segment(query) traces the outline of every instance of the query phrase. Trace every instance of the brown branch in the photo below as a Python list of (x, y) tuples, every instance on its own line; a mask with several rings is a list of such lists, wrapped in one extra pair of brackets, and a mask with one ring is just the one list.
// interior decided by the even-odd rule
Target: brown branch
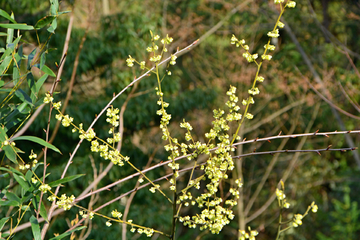
[(309, 0), (308, 0), (308, 4), (307, 4), (315, 22), (326, 37), (335, 45), (337, 45), (341, 47), (346, 53), (350, 53), (351, 55), (360, 59), (360, 55), (358, 53), (354, 52), (346, 47), (346, 45), (336, 38), (327, 28), (322, 25), (318, 19), (314, 10)]
[[(296, 46), (303, 59), (313, 76), (315, 81), (321, 86), (322, 86), (322, 90), (323, 94), (328, 96), (329, 98), (328, 92), (324, 86), (324, 85), (319, 75), (316, 71), (311, 61), (303, 49), (297, 38), (293, 32), (289, 24), (284, 21), (283, 22), (285, 25), (284, 29), (289, 35), (291, 39)], [(330, 104), (332, 112), (335, 118), (338, 123), (341, 130), (346, 130), (346, 128), (343, 122), (335, 108), (331, 105)], [(356, 163), (359, 169), (360, 169), (360, 157), (358, 152), (354, 150), (353, 156)], [(355, 145), (353, 139), (349, 136), (345, 135), (345, 139), (347, 143), (350, 147), (355, 147)]]
[(273, 155), (277, 153), (294, 153), (301, 152), (299, 153), (308, 152), (313, 152), (321, 155), (320, 152), (327, 151), (338, 151), (342, 152), (351, 151), (357, 150), (359, 148), (352, 148), (348, 147), (350, 148), (344, 148), (334, 149), (330, 148), (318, 149), (297, 150), (278, 150), (272, 151), (256, 152), (252, 152), (245, 154), (244, 154), (237, 156), (232, 157), (235, 158), (239, 158), (256, 155)]
[[(353, 148), (345, 148), (335, 149), (325, 148), (327, 149), (305, 150), (292, 150), (274, 151), (270, 151), (265, 153), (259, 152), (253, 152), (236, 156), (236, 158), (247, 157), (245, 156), (256, 155), (269, 154), (271, 155), (277, 153), (293, 153), (312, 152), (335, 151), (339, 151), (343, 152), (356, 150)], [(116, 185), (134, 178), (140, 175), (140, 173), (135, 173), (115, 182), (97, 190), (80, 197), (76, 198), (75, 202), (78, 202), (92, 195), (102, 191), (107, 190)], [(134, 189), (116, 198), (116, 200), (112, 200), (111, 203), (121, 199), (121, 198), (126, 196), (130, 194), (135, 191), (139, 190), (145, 187), (150, 185), (152, 183), (147, 183), (141, 186), (136, 189)], [(12, 232), (14, 233), (22, 230), (31, 226), (30, 222), (20, 225)], [(161, 166), (165, 165), (169, 163), (168, 161), (156, 165), (147, 169), (143, 170), (142, 173), (145, 173)], [(157, 182), (164, 179), (171, 177), (173, 173), (167, 175), (157, 179), (152, 182)], [(53, 212), (53, 217), (65, 211), (62, 209), (58, 209)], [(188, 168), (179, 170), (179, 173), (192, 170), (193, 166)], [(38, 223), (44, 222), (44, 218), (39, 218)], [(250, 217), (245, 221), (248, 222), (254, 218)], [(205, 162), (198, 165), (197, 167), (207, 164)], [(353, 131), (359, 133), (360, 131)], [(175, 160), (181, 160), (179, 158)], [(83, 218), (79, 223), (83, 221)], [(270, 203), (274, 200), (268, 199), (272, 201)], [(313, 135), (315, 134), (310, 134)], [(9, 232), (4, 232), (7, 233)]]
[(323, 95), (312, 85), (308, 79), (308, 78), (301, 74), (300, 70), (296, 67), (295, 67), (305, 80), (313, 91), (322, 99), (326, 102), (333, 108), (334, 108), (345, 115), (351, 118), (353, 118), (357, 120), (360, 120), (360, 117), (354, 115), (344, 110), (337, 106), (328, 99)]
[[(279, 155), (281, 154), (278, 154), (273, 157), (264, 174), (254, 193), (251, 197), (247, 204), (247, 205), (244, 211), (244, 215), (247, 216), (253, 205), (264, 185), (269, 176), (278, 160)], [(289, 133), (293, 133), (298, 123), (299, 116), (302, 110), (298, 110), (297, 112), (297, 116), (293, 122), (289, 131)], [(277, 151), (282, 151), (289, 139), (290, 138), (285, 138), (287, 139), (283, 139)]]
[[(71, 11), (68, 28), (63, 51), (62, 59), (64, 59), (58, 71), (57, 77), (55, 82), (54, 82), (50, 92), (52, 95), (55, 90), (57, 85), (60, 80), (66, 59), (66, 55), (68, 48), (72, 29), (74, 18), (74, 11)], [(55, 210), (56, 204), (55, 206), (56, 201), (53, 201), (51, 208), (49, 209), (48, 220), (50, 221), (45, 223), (41, 232), (41, 239), (44, 239), (50, 223), (51, 217), (52, 212)], [(44, 171), (43, 182), (45, 182), (46, 168), (47, 168), (46, 161), (46, 155), (47, 147), (45, 147), (44, 152)], [(49, 117), (47, 130), (46, 133), (46, 141), (48, 141), (49, 134), (49, 130), (51, 114), (51, 108), (49, 112)], [(58, 193), (58, 189), (60, 188), (56, 188), (55, 195), (59, 194)], [(42, 199), (42, 195), (41, 194), (40, 200)]]
[[(293, 158), (288, 167), (281, 178), (284, 183), (287, 179), (293, 170), (300, 154), (302, 152), (307, 150), (301, 150), (304, 144), (306, 143), (307, 137), (303, 137), (297, 147), (297, 149), (292, 151), (296, 152)], [(256, 218), (264, 212), (274, 200), (276, 197), (276, 195), (274, 191), (272, 195), (265, 203), (262, 207), (255, 212), (249, 217), (247, 219), (247, 223), (251, 221)], [(316, 118), (318, 113), (318, 108), (321, 106), (318, 102), (316, 109), (315, 107), (311, 119), (306, 128), (306, 131), (310, 131)], [(321, 151), (325, 151), (329, 150), (329, 146), (327, 149), (323, 150), (318, 149), (317, 151), (319, 152)]]
[(245, 128), (244, 130), (244, 134), (251, 132), (257, 129), (262, 125), (271, 121), (275, 118), (279, 116), (283, 113), (286, 112), (292, 108), (300, 105), (304, 103), (305, 103), (306, 99), (304, 98), (300, 100), (292, 103), (281, 109), (277, 111), (269, 116), (265, 118), (264, 118), (253, 125), (250, 126)]
[[(110, 107), (113, 102), (129, 88), (142, 79), (150, 75), (150, 73), (155, 69), (155, 65), (145, 73), (138, 78), (136, 78), (128, 85), (115, 96), (109, 102), (95, 118), (91, 124), (90, 125), (87, 131), (89, 131), (95, 124), (105, 111)], [(62, 175), (60, 179), (63, 179), (76, 153), (80, 146), (83, 141), (83, 139), (81, 139), (76, 146), (67, 163), (63, 171)], [(192, 47), (197, 44), (197, 41), (194, 41), (193, 43), (182, 49), (173, 54), (177, 56), (186, 50), (191, 48)], [(159, 63), (158, 66), (160, 66), (165, 64), (171, 60), (171, 56), (164, 60)]]
[[(238, 159), (249, 156), (260, 155), (272, 155), (278, 153), (296, 153), (313, 152), (318, 154), (318, 153), (326, 151), (342, 151), (340, 152), (353, 151), (357, 149), (358, 148), (348, 148), (332, 149), (328, 147), (328, 148), (321, 149), (317, 149), (299, 150), (300, 149), (292, 150), (278, 150), (274, 151), (258, 152), (252, 152), (232, 157), (234, 158), (238, 158)], [(119, 184), (127, 181), (140, 175), (140, 173), (135, 173), (133, 174), (128, 176), (106, 186), (102, 188), (100, 188), (85, 195), (81, 197), (79, 197), (74, 201), (78, 202), (92, 195), (109, 189)], [(141, 172), (144, 173), (164, 165), (165, 161), (152, 167), (146, 169)], [(204, 163), (200, 163), (199, 166), (204, 165), (207, 163), (205, 161)], [(168, 164), (169, 162), (170, 161), (165, 162)], [(177, 159), (175, 161), (179, 160), (181, 159)], [(191, 168), (186, 168), (189, 169), (193, 169)]]
[[(137, 192), (138, 191), (135, 191), (131, 193), (129, 199), (128, 197), (122, 219), (125, 223), (129, 212), (132, 201), (134, 197)], [(148, 168), (153, 160), (158, 149), (156, 149), (150, 157), (145, 167), (145, 169)], [(124, 223), (122, 225), (122, 240), (126, 240), (126, 231), (127, 225), (128, 224)], [(137, 181), (134, 189), (137, 189), (140, 185), (140, 183), (141, 182)], [(139, 178), (140, 180), (140, 177)]]
[(346, 92), (342, 85), (341, 84), (339, 80), (338, 83), (338, 84), (341, 90), (344, 95), (355, 109), (360, 113), (360, 106), (350, 98), (350, 97)]
[[(76, 74), (79, 62), (79, 58), (85, 41), (86, 41), (87, 36), (90, 26), (90, 16), (92, 16), (93, 8), (89, 3), (89, 12), (88, 14), (89, 16), (87, 20), (87, 24), (84, 35), (83, 36), (80, 43), (75, 59), (73, 67), (73, 69), (71, 77), (69, 84), (69, 88), (67, 92), (67, 95), (62, 105), (61, 113), (64, 114), (67, 107), (72, 94), (72, 92), (75, 81)], [(56, 124), (53, 130), (52, 135), (49, 141), (51, 143), (53, 142), (56, 136), (61, 123), (61, 121), (56, 121)]]
[[(240, 4), (229, 12), (225, 17), (209, 30), (197, 40), (198, 42), (199, 43), (200, 43), (219, 29), (230, 17), (236, 13), (242, 8), (246, 5), (252, 1), (250, 0), (246, 0)], [(188, 49), (176, 56), (180, 56), (188, 52), (191, 49)]]
[[(89, 227), (83, 229), (80, 234), (78, 238), (80, 240), (85, 240), (90, 235), (92, 227), (92, 222), (88, 217), (85, 222), (86, 222), (85, 225), (89, 225)], [(92, 210), (94, 204), (97, 202), (99, 195), (93, 195), (90, 199), (89, 203), (87, 207), (87, 210), (90, 211)], [(90, 160), (93, 171), (93, 178), (96, 179), (98, 174), (97, 173), (97, 169), (96, 167), (94, 157), (93, 159), (92, 155), (89, 155)], [(96, 185), (95, 188), (97, 187)]]

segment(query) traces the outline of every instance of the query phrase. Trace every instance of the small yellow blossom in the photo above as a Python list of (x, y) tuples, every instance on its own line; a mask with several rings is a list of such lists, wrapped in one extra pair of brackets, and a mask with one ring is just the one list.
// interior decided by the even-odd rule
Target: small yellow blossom
[(46, 105), (47, 104), (53, 101), (53, 97), (49, 94), (51, 93), (47, 93), (44, 95), (46, 95), (43, 101)]
[(295, 8), (296, 4), (296, 2), (294, 1), (289, 1), (286, 6), (290, 8)]
[(61, 106), (61, 102), (60, 101), (58, 102), (53, 104), (53, 107), (58, 110), (59, 110)]
[(47, 184), (42, 184), (39, 188), (40, 191), (44, 193), (46, 193), (46, 192), (51, 190), (51, 187)]
[(112, 211), (111, 214), (114, 218), (121, 218), (122, 217), (122, 213), (117, 211), (116, 209)]
[(314, 213), (318, 211), (318, 206), (317, 205), (313, 205), (312, 208), (312, 212), (314, 212)]

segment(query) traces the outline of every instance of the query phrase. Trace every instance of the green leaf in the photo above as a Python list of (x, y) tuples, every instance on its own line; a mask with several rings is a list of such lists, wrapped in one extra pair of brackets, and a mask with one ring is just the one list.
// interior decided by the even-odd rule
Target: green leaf
[(9, 48), (13, 51), (15, 51), (15, 50), (17, 47), (20, 40), (22, 36), (17, 37), (12, 43), (7, 44), (7, 48)]
[(24, 30), (34, 30), (34, 27), (30, 25), (24, 24), (0, 24), (0, 27), (5, 28), (15, 29)]
[(55, 73), (48, 67), (45, 65), (44, 65), (41, 70), (45, 73), (53, 77), (56, 77)]
[(18, 202), (16, 201), (1, 201), (0, 199), (0, 206), (11, 206), (16, 207), (14, 206), (19, 206)]
[(7, 19), (13, 23), (16, 24), (17, 23), (8, 13), (1, 9), (0, 10), (0, 16), (1, 16)]
[[(45, 219), (46, 222), (48, 222), (48, 217), (46, 209), (44, 204), (42, 200), (40, 208), (40, 212), (39, 212), (41, 216)], [(37, 196), (32, 199), (32, 203), (35, 209), (38, 211), (38, 208), (40, 200), (40, 196), (39, 195), (35, 195)]]
[(45, 51), (41, 54), (40, 63), (40, 67), (38, 68), (42, 69), (45, 64), (46, 60), (46, 57), (47, 51)]
[(12, 147), (8, 145), (6, 146), (5, 146), (2, 148), (5, 152), (6, 157), (11, 161), (16, 164), (18, 164), (16, 157), (16, 153)]
[(44, 27), (53, 21), (56, 17), (57, 16), (46, 16), (42, 18), (35, 24), (35, 28), (37, 29), (40, 29)]
[(28, 104), (33, 106), (32, 100), (28, 95), (28, 94), (21, 89), (19, 89), (15, 91), (15, 95), (23, 102), (27, 102)]
[(6, 178), (10, 177), (10, 174), (8, 173), (3, 173), (5, 174), (0, 174), (0, 178)]
[(21, 200), (18, 196), (11, 192), (8, 192), (4, 195), (6, 196), (8, 200), (12, 201), (16, 201), (18, 204), (19, 207), (21, 204)]
[(30, 70), (30, 68), (31, 68), (33, 64), (32, 62), (36, 54), (37, 50), (35, 47), (32, 52), (28, 55), (28, 62), (27, 69)]
[(79, 174), (77, 175), (69, 176), (62, 179), (57, 180), (52, 182), (48, 184), (50, 187), (54, 187), (64, 183), (72, 181), (76, 179), (85, 175), (86, 174)]
[(4, 74), (8, 69), (10, 65), (12, 58), (12, 56), (6, 56), (2, 63), (1, 62), (0, 69), (0, 76)]
[(67, 236), (72, 234), (73, 232), (81, 230), (87, 227), (85, 226), (80, 226), (82, 227), (78, 227), (74, 229), (64, 233), (56, 237), (49, 239), (52, 240), (58, 240), (62, 239)]
[(7, 56), (11, 56), (12, 54), (12, 49), (6, 48), (6, 49), (2, 55), (1, 54), (0, 61), (3, 61)]
[(11, 170), (3, 167), (0, 167), (0, 170), (11, 172), (13, 172)]
[(22, 204), (27, 203), (28, 203), (28, 201), (34, 198), (34, 194), (33, 192), (35, 188), (33, 187), (32, 187), (28, 190), (30, 191), (25, 192), (25, 194), (23, 194), (23, 197), (21, 199)]
[(17, 61), (14, 61), (13, 66), (13, 73), (12, 77), (14, 86), (16, 86), (20, 78), (20, 69), (17, 67), (20, 66), (21, 62), (21, 55), (20, 57), (18, 53), (15, 54), (15, 60)]
[(25, 191), (28, 191), (30, 187), (28, 183), (23, 176), (20, 176), (14, 173), (13, 174), (14, 178)]
[(30, 113), (31, 109), (28, 105), (28, 101), (27, 103), (26, 101), (21, 104), (17, 106), (16, 107), (6, 118), (5, 121), (5, 126), (8, 130), (9, 129), (13, 127), (23, 120), (24, 117), (23, 116), (19, 117), (17, 117), (19, 114), (24, 115), (26, 115)]
[(41, 240), (41, 238), (40, 227), (38, 222), (35, 216), (31, 216), (30, 219), (31, 226), (34, 239), (35, 240)]
[(57, 16), (61, 16), (59, 15), (70, 13), (72, 11), (64, 11), (62, 12), (58, 12)]
[(27, 171), (25, 175), (25, 179), (29, 182), (31, 182), (31, 179), (34, 174), (32, 173), (35, 172), (37, 168), (41, 165), (43, 165), (43, 163), (39, 162), (35, 165), (35, 166), (30, 169), (33, 171)]
[(32, 136), (21, 136), (12, 139), (13, 141), (24, 140), (31, 141), (39, 144), (43, 146), (47, 147), (52, 150), (61, 154), (61, 151), (57, 148), (51, 144), (47, 142), (40, 138)]
[(2, 32), (0, 32), (0, 36), (7, 36), (9, 34)]
[[(6, 43), (9, 44), (13, 42), (14, 33), (14, 29), (8, 28), (7, 31), (7, 39)], [(13, 15), (12, 13), (12, 17), (14, 17)]]
[(57, 27), (57, 19), (54, 19), (51, 24), (51, 26), (46, 30), (49, 32), (55, 34), (55, 31)]
[(13, 173), (15, 173), (20, 176), (24, 177), (24, 176), (19, 170), (12, 168), (14, 167), (8, 167), (10, 168), (9, 171)]
[(59, 8), (59, 4), (58, 0), (50, 0), (50, 5), (51, 3), (50, 10), (51, 15), (56, 16), (57, 16)]
[(33, 103), (36, 102), (37, 98), (38, 89), (36, 87), (35, 80), (31, 72), (29, 72), (27, 76), (27, 80), (29, 87), (31, 91), (31, 103), (33, 107)]
[(0, 221), (0, 231), (1, 231), (5, 224), (10, 218), (11, 217), (4, 217), (6, 218), (2, 218)]
[(37, 80), (36, 84), (36, 88), (37, 90), (41, 89), (42, 86), (48, 77), (49, 76), (48, 74), (44, 74), (41, 78)]
[(8, 137), (4, 128), (5, 127), (1, 127), (0, 130), (0, 141), (3, 142), (7, 139), (8, 139)]

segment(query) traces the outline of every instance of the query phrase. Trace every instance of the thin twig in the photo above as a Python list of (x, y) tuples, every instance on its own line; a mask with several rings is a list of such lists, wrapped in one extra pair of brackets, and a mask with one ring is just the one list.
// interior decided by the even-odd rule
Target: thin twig
[(301, 73), (299, 69), (296, 66), (297, 71), (302, 75), (303, 79), (307, 82), (311, 89), (322, 99), (329, 104), (329, 105), (345, 115), (351, 118), (355, 119), (360, 120), (360, 117), (354, 115), (344, 110), (337, 106), (332, 102), (328, 99), (322, 94), (312, 85), (308, 79), (308, 78), (301, 74)]
[(360, 106), (350, 98), (351, 97), (347, 94), (340, 81), (338, 81), (338, 84), (341, 90), (344, 95), (355, 109), (360, 113)]
[[(315, 81), (322, 87), (321, 91), (322, 91), (324, 95), (330, 98), (330, 95), (324, 86), (323, 82), (319, 75), (315, 69), (310, 59), (305, 52), (301, 45), (297, 39), (296, 35), (293, 32), (289, 24), (285, 21), (282, 21), (285, 25), (284, 29), (289, 35), (291, 39), (296, 46), (303, 59), (310, 71), (313, 76)], [(331, 106), (331, 109), (334, 116), (339, 125), (340, 129), (344, 131), (346, 128), (343, 122), (335, 108)], [(360, 169), (360, 157), (358, 152), (354, 150), (353, 155), (354, 159), (359, 169)], [(350, 147), (355, 147), (354, 141), (353, 140), (350, 136), (346, 135), (345, 134), (345, 139), (347, 143)]]
[[(72, 11), (70, 16), (68, 28), (63, 50), (62, 59), (64, 59), (58, 71), (57, 77), (51, 89), (50, 94), (52, 94), (55, 90), (57, 85), (61, 78), (62, 73), (66, 59), (66, 53), (67, 53), (70, 40), (71, 33), (74, 19), (74, 11)], [(41, 232), (41, 239), (45, 239), (45, 236), (49, 226), (52, 214), (56, 207), (56, 201), (53, 201), (51, 208), (49, 209), (48, 216), (48, 222), (45, 223)], [(44, 152), (44, 180), (42, 181), (45, 181), (46, 169), (46, 155), (47, 147), (45, 147)], [(50, 119), (49, 119), (47, 132), (46, 133), (46, 141), (48, 141), (50, 121)], [(55, 191), (55, 195), (57, 195), (59, 190), (59, 186)], [(51, 111), (50, 109), (49, 116), (50, 118), (51, 116)]]
[[(292, 172), (294, 168), (300, 154), (300, 153), (305, 150), (301, 150), (304, 144), (306, 143), (307, 137), (303, 137), (295, 150), (296, 152), (288, 167), (281, 178), (283, 182), (285, 182)], [(247, 222), (251, 221), (257, 217), (265, 211), (274, 200), (276, 198), (276, 194), (275, 191), (274, 191), (270, 198), (266, 202), (262, 207), (255, 212), (249, 217), (247, 218)], [(317, 104), (317, 106), (314, 110), (312, 114), (312, 117), (306, 128), (306, 131), (310, 131), (316, 118), (318, 113), (318, 109), (320, 106), (320, 104)], [(322, 150), (318, 149), (318, 152), (323, 151), (328, 151), (330, 147), (326, 148), (328, 149)]]
[[(235, 156), (232, 158), (238, 158), (238, 159), (249, 156), (260, 155), (272, 155), (278, 153), (296, 153), (313, 152), (319, 154), (320, 152), (329, 151), (338, 151), (342, 152), (351, 151), (357, 150), (357, 148), (345, 148), (333, 149), (329, 147), (327, 148), (321, 149), (317, 149), (297, 150), (299, 149), (293, 150), (278, 150), (274, 151), (258, 152), (252, 152)], [(119, 184), (127, 181), (140, 175), (140, 173), (135, 173), (133, 174), (128, 176), (108, 185), (104, 187), (89, 193), (81, 197), (78, 197), (75, 201), (77, 202), (82, 200), (92, 195), (109, 189)], [(142, 173), (145, 173), (149, 171), (164, 165), (164, 163), (161, 163), (149, 168), (142, 171)], [(198, 166), (204, 165), (207, 163), (205, 162), (197, 165), (200, 165)], [(188, 169), (192, 169), (192, 167), (190, 168), (186, 168)], [(156, 180), (152, 182), (156, 182), (158, 180)]]
[[(88, 11), (89, 11), (88, 15), (87, 24), (84, 35), (83, 36), (80, 43), (75, 59), (73, 66), (73, 69), (71, 77), (68, 88), (67, 94), (65, 99), (62, 104), (62, 107), (61, 112), (64, 116), (65, 111), (67, 107), (71, 97), (77, 71), (79, 62), (79, 58), (85, 41), (86, 41), (87, 36), (90, 26), (90, 21), (94, 7), (92, 7), (89, 2)], [(56, 121), (56, 124), (53, 130), (52, 135), (49, 141), (51, 143), (53, 142), (56, 136), (61, 123), (61, 121)]]
[(257, 129), (262, 125), (271, 121), (275, 118), (279, 116), (283, 113), (286, 112), (292, 108), (293, 108), (302, 104), (305, 103), (306, 99), (304, 98), (300, 100), (292, 103), (281, 109), (277, 111), (269, 116), (250, 126), (247, 126), (244, 130), (244, 134), (251, 132), (252, 132)]
[[(105, 190), (109, 190), (111, 187), (139, 176), (141, 173), (135, 173), (130, 175), (115, 182), (97, 190), (89, 193), (83, 196), (76, 198), (75, 202), (78, 202), (92, 195)], [(325, 148), (327, 149), (307, 150), (283, 150), (283, 152), (279, 151), (270, 151), (265, 153), (271, 155), (277, 153), (312, 152), (317, 152), (315, 153), (326, 151), (339, 151), (343, 152), (356, 150), (353, 148), (343, 148), (337, 149)], [(132, 193), (133, 192), (143, 188), (151, 184), (152, 183), (147, 183), (141, 186), (126, 193), (116, 198), (116, 201)], [(161, 163), (156, 165), (142, 171), (144, 173), (152, 170), (169, 163), (169, 161)], [(20, 225), (15, 229), (13, 233), (20, 231), (26, 228), (30, 227), (30, 223), (27, 223)], [(252, 152), (250, 153), (244, 154), (236, 156), (236, 158), (239, 158), (252, 155), (260, 155), (264, 153), (260, 152)], [(167, 175), (157, 179), (152, 182), (157, 182), (161, 180), (173, 176), (173, 172)], [(57, 215), (65, 211), (62, 209), (58, 209), (54, 212), (53, 216)], [(188, 168), (179, 170), (179, 173), (186, 171), (189, 171), (193, 169), (193, 166)], [(247, 222), (251, 221), (254, 217), (250, 217), (245, 221)], [(39, 218), (38, 222), (40, 223), (44, 221), (44, 218)], [(198, 167), (207, 163), (205, 162), (198, 165)], [(350, 133), (359, 133), (360, 131), (354, 131)], [(312, 136), (315, 134), (311, 134), (305, 136)], [(181, 160), (179, 158), (175, 160)], [(331, 134), (330, 132), (326, 134)], [(249, 141), (253, 142), (254, 140)], [(290, 137), (290, 135), (286, 137)], [(259, 209), (257, 212), (261, 210)]]
[[(131, 193), (129, 198), (127, 200), (125, 208), (123, 215), (123, 220), (125, 223), (129, 212), (132, 201), (137, 191), (135, 191)], [(145, 169), (148, 168), (153, 160), (158, 149), (158, 147), (152, 154), (149, 159), (145, 167)], [(126, 240), (126, 232), (127, 226), (124, 222), (122, 225), (122, 240)], [(134, 189), (136, 189), (140, 186), (140, 182), (138, 181), (137, 181)], [(139, 176), (139, 180), (140, 178), (142, 176)]]
[[(262, 178), (255, 191), (248, 202), (243, 215), (247, 216), (253, 205), (264, 185), (269, 176), (278, 160), (279, 155), (281, 154), (276, 154), (273, 158), (267, 168)], [(302, 110), (298, 110), (297, 112), (297, 116), (293, 122), (289, 131), (289, 133), (293, 133), (298, 123), (299, 116)], [(282, 151), (289, 139), (290, 138), (285, 138), (287, 139), (283, 139), (277, 151)]]

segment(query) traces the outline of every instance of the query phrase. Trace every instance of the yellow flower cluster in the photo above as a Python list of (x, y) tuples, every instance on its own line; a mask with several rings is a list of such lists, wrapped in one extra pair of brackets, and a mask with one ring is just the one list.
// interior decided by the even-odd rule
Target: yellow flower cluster
[(72, 195), (69, 197), (66, 196), (66, 194), (62, 194), (60, 198), (61, 199), (56, 202), (56, 204), (57, 204), (59, 208), (63, 208), (65, 211), (70, 210), (72, 206), (74, 203), (75, 198), (74, 195)]
[(82, 216), (82, 218), (89, 218), (91, 221), (93, 219), (95, 214), (93, 213), (95, 212), (91, 212), (91, 211), (87, 213), (86, 213), (83, 211), (79, 211), (80, 216)]
[(44, 193), (48, 193), (46, 192), (51, 190), (51, 187), (47, 184), (42, 184), (41, 186), (40, 184), (39, 190)]
[[(151, 31), (150, 32), (152, 39), (152, 46), (147, 47), (146, 50), (147, 52), (152, 53), (152, 55), (149, 59), (150, 62), (154, 62), (156, 64), (160, 62), (163, 57), (164, 53), (168, 52), (167, 45), (168, 45), (173, 42), (173, 38), (169, 37), (168, 35), (160, 41), (162, 45), (161, 52), (159, 52), (159, 46), (156, 42), (160, 39), (160, 35), (155, 35), (155, 37)], [(144, 61), (139, 62), (131, 56), (129, 55), (128, 59), (126, 60), (127, 66), (132, 67), (133, 67), (135, 62), (136, 63), (140, 66), (141, 70), (146, 68), (146, 62)], [(170, 64), (175, 66), (176, 62), (177, 61), (175, 61), (177, 57), (175, 55), (171, 55), (171, 59)]]
[(250, 230), (252, 229), (249, 227), (249, 232), (247, 232), (244, 230), (239, 230), (239, 240), (243, 240), (247, 239), (251, 240), (255, 240), (255, 238), (258, 234), (258, 231), (254, 230)]

